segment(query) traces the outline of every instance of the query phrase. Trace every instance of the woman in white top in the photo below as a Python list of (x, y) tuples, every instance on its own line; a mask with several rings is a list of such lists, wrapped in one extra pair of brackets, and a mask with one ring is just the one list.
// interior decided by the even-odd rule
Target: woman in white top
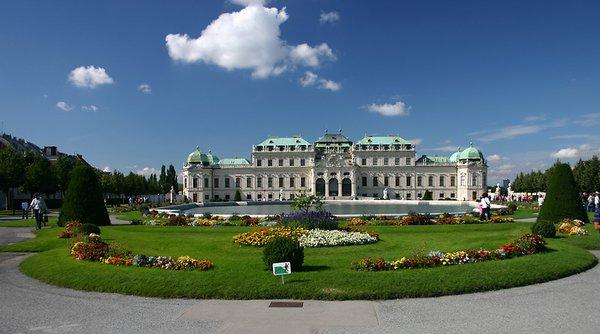
[(487, 193), (483, 193), (480, 201), (481, 209), (482, 207), (480, 218), (483, 221), (487, 219), (490, 219), (491, 213), (491, 202), (489, 198)]

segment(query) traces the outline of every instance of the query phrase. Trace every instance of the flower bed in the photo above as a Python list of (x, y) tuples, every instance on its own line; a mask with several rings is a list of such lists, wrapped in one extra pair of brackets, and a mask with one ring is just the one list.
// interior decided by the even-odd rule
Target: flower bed
[(534, 254), (545, 250), (545, 240), (540, 235), (526, 234), (510, 243), (503, 245), (497, 249), (492, 251), (484, 249), (470, 249), (462, 251), (444, 253), (437, 251), (432, 251), (426, 255), (409, 258), (404, 257), (400, 259), (392, 261), (386, 261), (382, 258), (374, 259), (367, 257), (359, 260), (353, 261), (351, 265), (352, 269), (359, 271), (379, 271), (405, 269), (426, 268), (438, 266), (443, 266), (464, 264), (492, 260), (500, 260), (513, 257)]
[(119, 249), (115, 249), (111, 250), (109, 245), (105, 242), (97, 234), (91, 234), (80, 241), (75, 243), (71, 249), (71, 255), (78, 260), (100, 261), (100, 262), (113, 265), (133, 266), (158, 268), (176, 270), (195, 270), (204, 271), (213, 267), (213, 263), (206, 259), (197, 259), (187, 256), (183, 256), (179, 257), (175, 260), (170, 257), (164, 256), (153, 256), (139, 255), (131, 256), (130, 252)]
[(280, 221), (282, 225), (294, 228), (299, 227), (309, 229), (313, 229), (332, 230), (337, 229), (338, 225), (337, 217), (327, 211), (300, 211), (298, 212), (293, 212), (288, 214), (284, 214)]
[(296, 228), (275, 227), (271, 228), (263, 228), (241, 234), (234, 236), (234, 242), (241, 245), (262, 246), (277, 237), (297, 238), (302, 247), (327, 247), (347, 245), (354, 245), (367, 244), (376, 242), (380, 239), (377, 234), (373, 232), (368, 232), (356, 229), (338, 230), (327, 230), (315, 229), (309, 230), (301, 228)]
[(583, 228), (584, 222), (580, 220), (576, 219), (563, 219), (560, 223), (558, 228), (559, 232), (564, 233), (570, 235), (588, 235), (588, 231)]
[(65, 226), (64, 230), (59, 233), (58, 236), (60, 238), (71, 238), (75, 236), (80, 232), (82, 225), (79, 221), (70, 221), (65, 224)]

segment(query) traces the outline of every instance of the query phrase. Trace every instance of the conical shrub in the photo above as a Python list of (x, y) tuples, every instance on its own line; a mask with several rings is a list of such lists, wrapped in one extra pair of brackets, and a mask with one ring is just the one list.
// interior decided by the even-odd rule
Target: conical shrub
[(81, 164), (73, 169), (58, 221), (60, 227), (69, 221), (78, 221), (83, 224), (94, 224), (98, 226), (110, 225), (110, 221), (103, 199), (102, 193), (96, 172), (90, 167)]
[(565, 218), (581, 220), (589, 224), (589, 220), (580, 198), (578, 188), (575, 181), (572, 170), (568, 164), (560, 163), (556, 163), (553, 167), (548, 170), (548, 177), (547, 192), (537, 220), (539, 222), (550, 223), (554, 224), (558, 223)]

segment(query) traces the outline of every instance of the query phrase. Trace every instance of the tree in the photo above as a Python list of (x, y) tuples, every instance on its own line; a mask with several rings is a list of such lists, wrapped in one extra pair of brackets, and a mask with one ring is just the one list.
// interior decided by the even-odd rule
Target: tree
[(574, 219), (579, 219), (587, 223), (590, 221), (582, 205), (577, 185), (574, 178), (572, 170), (568, 164), (561, 163), (557, 163), (547, 171), (548, 175), (548, 187), (545, 200), (540, 209), (537, 221), (555, 224), (565, 218)]
[(234, 201), (238, 202), (242, 200), (241, 195), (241, 193), (239, 189), (236, 189), (236, 191), (234, 197)]
[(426, 190), (423, 196), (422, 200), (432, 200), (432, 198), (433, 196), (431, 191), (427, 190)]
[(170, 191), (171, 187), (173, 188), (175, 192), (178, 192), (179, 188), (178, 182), (177, 179), (177, 173), (173, 165), (169, 165), (169, 167), (167, 173), (168, 191)]
[(296, 196), (290, 206), (295, 210), (303, 211), (304, 212), (308, 212), (313, 207), (318, 211), (322, 210), (323, 205), (322, 198), (311, 194), (309, 195), (304, 192), (303, 191), (300, 195)]
[(160, 191), (163, 195), (164, 194), (168, 193), (170, 189), (170, 185), (168, 185), (166, 170), (166, 166), (162, 165), (158, 183), (159, 183)]
[(22, 185), (25, 179), (25, 173), (23, 172), (25, 168), (25, 162), (24, 158), (11, 148), (9, 146), (8, 148), (0, 149), (0, 190), (4, 192), (6, 196), (6, 208), (13, 208), (12, 194), (11, 190)]
[(73, 169), (58, 221), (58, 225), (62, 226), (69, 221), (76, 220), (83, 224), (88, 223), (94, 224), (99, 226), (106, 225), (110, 225), (110, 220), (103, 200), (102, 191), (99, 182), (98, 177), (92, 167), (80, 164)]
[(55, 177), (56, 175), (57, 186), (63, 195), (67, 188), (70, 177), (71, 172), (75, 166), (77, 162), (73, 157), (69, 156), (60, 156), (56, 161), (53, 166)]
[(28, 193), (42, 193), (47, 195), (57, 192), (57, 179), (51, 164), (47, 159), (41, 156), (36, 156), (31, 164), (26, 168), (25, 175), (25, 179), (23, 187)]

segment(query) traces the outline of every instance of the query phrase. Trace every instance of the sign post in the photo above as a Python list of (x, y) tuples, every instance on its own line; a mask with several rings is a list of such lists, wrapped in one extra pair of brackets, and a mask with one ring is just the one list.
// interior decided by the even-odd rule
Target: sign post
[(291, 274), (291, 266), (290, 262), (283, 262), (279, 263), (273, 263), (272, 267), (274, 276), (280, 276), (282, 285), (284, 284), (284, 276), (290, 274)]

